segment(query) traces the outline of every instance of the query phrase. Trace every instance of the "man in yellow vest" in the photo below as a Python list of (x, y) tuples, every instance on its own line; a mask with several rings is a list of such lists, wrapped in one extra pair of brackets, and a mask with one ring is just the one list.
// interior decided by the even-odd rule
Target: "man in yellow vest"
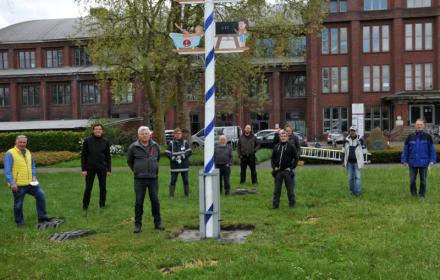
[(24, 224), (23, 209), (23, 203), (25, 195), (29, 194), (35, 197), (37, 209), (38, 219), (39, 223), (42, 222), (50, 221), (46, 213), (45, 193), (40, 187), (36, 177), (36, 168), (30, 152), (26, 147), (27, 143), (27, 137), (23, 135), (19, 135), (16, 139), (14, 147), (7, 151), (4, 158), (4, 170), (6, 179), (14, 197), (14, 214), (16, 223), (19, 228)]

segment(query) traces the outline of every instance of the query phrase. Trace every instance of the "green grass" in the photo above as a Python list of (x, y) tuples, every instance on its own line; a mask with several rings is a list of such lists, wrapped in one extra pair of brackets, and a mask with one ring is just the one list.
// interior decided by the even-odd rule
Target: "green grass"
[[(253, 224), (256, 228), (245, 244), (221, 244), (212, 240), (189, 243), (169, 239), (186, 225), (198, 226), (197, 167), (191, 170), (191, 194), (189, 199), (184, 198), (180, 180), (175, 199), (167, 198), (168, 172), (161, 173), (160, 184), (161, 209), (165, 232), (153, 231), (148, 198), (145, 207), (143, 233), (133, 235), (133, 179), (129, 172), (115, 172), (108, 180), (108, 208), (101, 210), (97, 206), (98, 189), (95, 185), (88, 215), (84, 216), (81, 206), (83, 178), (74, 173), (40, 174), (39, 179), (46, 193), (49, 214), (65, 217), (66, 222), (60, 229), (39, 231), (35, 227), (36, 215), (33, 197), (26, 197), (25, 204), (26, 228), (17, 229), (13, 221), (11, 193), (5, 188), (0, 188), (0, 279), (400, 279), (438, 279), (440, 274), (440, 217), (439, 190), (436, 183), (440, 180), (440, 171), (434, 167), (428, 178), (427, 198), (423, 201), (409, 196), (408, 169), (401, 167), (368, 167), (363, 174), (363, 197), (353, 198), (348, 193), (346, 174), (342, 168), (297, 168), (297, 208), (288, 209), (286, 194), (283, 190), (280, 210), (269, 210), (273, 188), (273, 180), (268, 170), (259, 170), (259, 195), (221, 197), (222, 224)], [(51, 242), (46, 239), (52, 232), (91, 228), (97, 231), (97, 235), (66, 242)], [(167, 276), (161, 275), (160, 268), (187, 265), (198, 260), (217, 260), (217, 265), (196, 268), (189, 266)], [(238, 182), (238, 171), (234, 168), (232, 182), (234, 189)]]

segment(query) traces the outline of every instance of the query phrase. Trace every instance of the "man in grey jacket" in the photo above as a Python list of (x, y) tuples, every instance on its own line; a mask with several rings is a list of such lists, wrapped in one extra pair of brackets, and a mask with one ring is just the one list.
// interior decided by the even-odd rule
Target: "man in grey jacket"
[(215, 148), (215, 164), (217, 169), (218, 167), (220, 174), (220, 193), (222, 193), (223, 185), (224, 180), (225, 191), (225, 195), (229, 195), (230, 191), (230, 174), (231, 170), (230, 168), (233, 162), (232, 148), (227, 144), (227, 139), (225, 135), (219, 135), (219, 144)]
[(240, 184), (244, 184), (246, 180), (246, 172), (247, 166), (249, 166), (251, 173), (252, 184), (256, 185), (258, 183), (256, 169), (256, 157), (255, 155), (259, 147), (259, 145), (256, 140), (256, 138), (252, 132), (250, 124), (246, 125), (244, 130), (244, 134), (240, 136), (237, 148), (240, 161), (241, 172), (240, 173)]
[(357, 133), (356, 127), (352, 126), (350, 129), (350, 133), (347, 137), (343, 149), (344, 156), (343, 161), (343, 166), (347, 168), (348, 174), (349, 188), (352, 195), (356, 196), (360, 196), (362, 191), (361, 180), (361, 170), (364, 166), (364, 149), (366, 152), (366, 148), (364, 142)]
[(160, 230), (164, 229), (161, 224), (160, 209), (160, 205), (158, 197), (158, 174), (160, 154), (160, 150), (158, 144), (151, 139), (151, 132), (149, 128), (145, 126), (141, 126), (138, 130), (138, 140), (131, 144), (128, 150), (127, 162), (134, 175), (134, 187), (136, 200), (135, 203), (135, 222), (134, 233), (140, 233), (142, 225), (143, 205), (147, 187), (151, 203), (152, 211), (152, 215), (154, 219), (154, 228)]

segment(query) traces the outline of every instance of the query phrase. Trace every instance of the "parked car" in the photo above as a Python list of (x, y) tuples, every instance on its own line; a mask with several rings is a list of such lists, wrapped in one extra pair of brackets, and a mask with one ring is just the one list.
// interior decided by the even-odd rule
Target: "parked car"
[[(277, 131), (273, 129), (269, 130), (263, 130), (256, 133), (257, 142), (259, 143), (261, 148), (273, 148), (275, 144), (274, 141), (275, 135)], [(307, 139), (305, 135), (299, 132), (293, 132), (296, 137), (297, 135), (299, 142), (300, 146), (305, 147), (309, 146), (307, 145)]]
[[(227, 126), (223, 127), (215, 127), (214, 136), (216, 145), (219, 141), (218, 138), (221, 134), (226, 136), (228, 141), (227, 143), (232, 145), (234, 148), (237, 145), (239, 137), (242, 133), (242, 131), (240, 127), (236, 126)], [(193, 135), (192, 135), (191, 139), (191, 143), (192, 147), (195, 147), (204, 146), (204, 139), (205, 141), (204, 133), (204, 129), (201, 129), (200, 131)]]
[(173, 140), (174, 136), (174, 130), (165, 130), (165, 135), (166, 143), (167, 143), (172, 140)]
[(331, 130), (327, 132), (327, 144), (334, 144), (332, 143), (341, 144), (345, 142), (346, 135), (345, 137), (345, 135), (341, 130)]

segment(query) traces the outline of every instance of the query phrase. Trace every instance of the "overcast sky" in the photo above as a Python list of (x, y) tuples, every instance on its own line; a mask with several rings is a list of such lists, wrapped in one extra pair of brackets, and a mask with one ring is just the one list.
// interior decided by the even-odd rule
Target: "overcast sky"
[(0, 0), (0, 28), (3, 28), (9, 25), (20, 22), (37, 19), (44, 19), (61, 18), (76, 17), (83, 15), (82, 10), (73, 0)]

